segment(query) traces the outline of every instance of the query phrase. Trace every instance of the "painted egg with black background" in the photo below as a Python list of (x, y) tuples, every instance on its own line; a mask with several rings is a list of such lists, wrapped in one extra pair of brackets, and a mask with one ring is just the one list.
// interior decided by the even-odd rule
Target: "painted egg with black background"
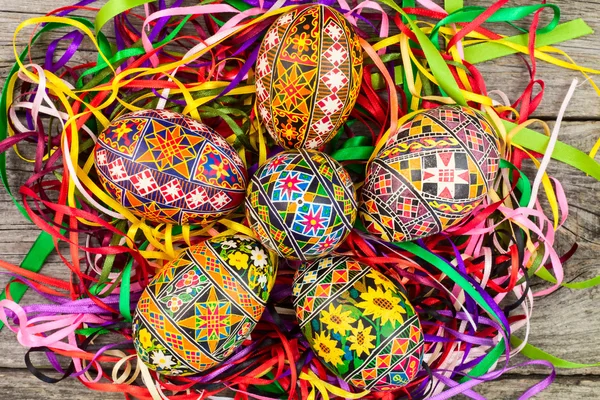
[(305, 260), (312, 259), (328, 254), (341, 244), (351, 230), (355, 220), (357, 208), (354, 187), (349, 175), (342, 165), (326, 154), (313, 150), (289, 150), (280, 153), (266, 161), (253, 176), (248, 186), (246, 202), (246, 213), (251, 227), (259, 239), (269, 248), (285, 258)]
[(442, 106), (418, 114), (402, 126), (397, 133), (389, 138), (384, 146), (368, 166), (365, 181), (360, 198), (359, 215), (367, 231), (388, 241), (409, 241), (439, 233), (463, 220), (484, 200), (498, 173), (499, 168), (498, 137), (491, 125), (479, 111), (468, 107), (452, 106)]
[(188, 375), (201, 372), (222, 362), (246, 339), (261, 317), (274, 282), (277, 267), (266, 248), (258, 241), (247, 236), (237, 235), (211, 239), (189, 248), (160, 270), (145, 289), (137, 305), (133, 322), (134, 343), (139, 359), (151, 369), (166, 375)]
[(183, 225), (188, 224), (202, 224), (211, 222), (235, 210), (243, 202), (247, 181), (246, 167), (237, 153), (225, 139), (208, 126), (190, 118), (167, 110), (143, 110), (122, 116), (113, 121), (98, 137), (95, 149), (95, 164), (99, 178), (106, 191), (124, 207), (136, 215), (150, 221)]
[(346, 120), (353, 108), (359, 93), (362, 76), (362, 49), (358, 36), (343, 15), (331, 7), (316, 4), (296, 8), (280, 17), (267, 31), (260, 48), (256, 65), (256, 86), (259, 115), (270, 134), (281, 146), (288, 148), (318, 148), (333, 138), (340, 127)]
[(294, 303), (297, 319), (303, 333), (315, 354), (328, 369), (348, 383), (358, 388), (377, 391), (393, 390), (405, 385), (415, 378), (420, 368), (423, 355), (423, 334), (418, 317), (414, 309), (398, 286), (384, 275), (367, 265), (345, 256), (324, 258), (302, 266), (295, 276), (293, 287)]

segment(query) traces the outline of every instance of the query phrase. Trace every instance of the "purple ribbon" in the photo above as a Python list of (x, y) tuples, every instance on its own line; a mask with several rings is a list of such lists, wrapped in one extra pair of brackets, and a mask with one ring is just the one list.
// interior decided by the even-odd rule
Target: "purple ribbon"
[[(54, 72), (65, 66), (68, 61), (74, 56), (84, 37), (82, 33), (78, 31), (73, 31), (68, 33), (62, 37), (51, 42), (47, 49), (44, 66), (44, 69)], [(64, 40), (70, 40), (71, 42), (63, 54), (56, 63), (53, 63), (53, 56), (59, 43)]]
[[(162, 31), (165, 26), (169, 21), (170, 17), (162, 17), (157, 20), (148, 37), (149, 41), (154, 41), (157, 37), (165, 35)], [(177, 0), (168, 8), (174, 8), (178, 7), (182, 4), (183, 0)], [(167, 8), (164, 0), (159, 0), (159, 10), (163, 10)], [(160, 34), (163, 33), (163, 35)]]

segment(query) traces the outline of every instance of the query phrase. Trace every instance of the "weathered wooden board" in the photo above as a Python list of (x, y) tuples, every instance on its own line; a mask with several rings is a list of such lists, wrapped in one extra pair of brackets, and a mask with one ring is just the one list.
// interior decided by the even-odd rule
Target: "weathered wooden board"
[[(562, 289), (550, 296), (536, 300), (530, 338), (531, 343), (557, 356), (580, 362), (600, 362), (600, 340), (596, 332), (600, 331), (600, 312), (597, 306), (599, 288), (589, 290), (581, 291)], [(600, 250), (600, 184), (570, 167), (553, 162), (549, 170), (563, 185), (569, 201), (569, 218), (556, 239), (560, 254), (564, 252), (576, 241), (580, 244), (579, 250), (565, 266), (566, 280), (586, 279), (600, 274), (600, 265), (597, 261)], [(119, 395), (91, 392), (74, 379), (55, 385), (43, 384), (24, 369), (23, 356), (26, 350), (17, 344), (14, 334), (5, 329), (0, 334), (0, 399), (14, 398), (17, 393), (22, 399), (57, 398), (77, 398), (102, 399), (123, 398)], [(560, 139), (587, 152), (591, 149), (600, 132), (600, 100), (589, 84), (583, 84), (576, 93), (567, 112), (567, 119), (572, 121), (563, 125)], [(72, 0), (56, 0), (52, 2), (33, 0), (22, 2), (0, 0), (0, 22), (4, 23), (0, 36), (0, 82), (3, 82), (13, 62), (12, 33), (19, 23), (29, 18), (42, 15), (51, 8), (72, 4)], [(0, 191), (0, 213), (3, 219), (0, 229), (0, 255), (3, 260), (18, 264), (35, 239), (38, 231), (17, 212), (7, 194)], [(595, 397), (593, 393), (600, 389), (600, 368), (580, 370), (559, 370), (557, 381), (537, 398), (541, 399), (581, 399)], [(480, 65), (489, 90), (502, 89), (513, 101), (528, 81), (528, 72), (519, 57), (511, 56)], [(567, 71), (541, 61), (538, 65), (537, 77), (546, 80), (546, 96), (535, 115), (547, 119), (554, 119), (572, 77), (582, 77), (579, 72)], [(513, 399), (548, 373), (545, 369), (528, 367), (517, 370), (504, 379), (478, 386), (475, 390), (490, 399)], [(559, 45), (582, 65), (600, 68), (600, 34), (596, 32), (592, 35)], [(600, 1), (582, 1), (560, 2), (563, 21), (583, 17), (592, 28), (600, 29), (600, 17), (597, 12)], [(43, 271), (48, 275), (66, 277), (68, 272), (56, 255), (52, 255)], [(12, 155), (9, 162), (11, 181), (16, 184), (24, 178), (27, 167)], [(40, 297), (30, 292), (26, 296), (22, 304), (33, 304), (41, 301)], [(77, 57), (89, 60), (96, 58), (91, 46), (86, 45), (87, 51)], [(17, 41), (21, 49), (26, 44), (30, 30), (25, 29)], [(41, 43), (45, 46), (61, 35), (59, 33), (46, 36)], [(490, 0), (465, 1), (470, 5), (490, 5)], [(42, 357), (34, 356), (37, 366), (49, 366)], [(43, 57), (34, 51), (33, 62), (43, 62)], [(508, 4), (533, 4), (533, 1), (519, 0)], [(0, 276), (0, 288), (7, 282), (7, 276)], [(515, 34), (514, 29), (506, 29), (504, 33)]]
[[(115, 393), (97, 392), (85, 388), (75, 379), (66, 380), (52, 385), (30, 379), (29, 371), (0, 369), (0, 400), (14, 400), (17, 393), (19, 400), (72, 400), (80, 399), (93, 400), (115, 400), (124, 398), (121, 394)], [(539, 400), (584, 400), (593, 399), (600, 383), (595, 377), (558, 377), (550, 387), (535, 398)], [(515, 393), (521, 393), (544, 378), (544, 376), (526, 376), (510, 375), (506, 378), (477, 386), (474, 390), (489, 399), (507, 400), (516, 398)], [(467, 399), (461, 396), (456, 399)]]
[(0, 400), (13, 400), (17, 398), (20, 400), (74, 400), (78, 399), (95, 400), (112, 400), (123, 399), (123, 395), (119, 393), (110, 393), (93, 391), (84, 387), (78, 380), (72, 379), (68, 379), (55, 384), (50, 384), (44, 383), (36, 379), (31, 379), (32, 375), (26, 370), (8, 369), (0, 369)]
[[(551, 386), (535, 397), (538, 400), (584, 400), (597, 398), (597, 393), (599, 382), (596, 377), (591, 378), (585, 377), (558, 377)], [(474, 391), (482, 395), (487, 399), (502, 400), (517, 399), (519, 394), (524, 392), (544, 379), (547, 375), (529, 376), (510, 375), (505, 378), (482, 384), (474, 388)], [(467, 399), (467, 396), (457, 396), (456, 399)]]

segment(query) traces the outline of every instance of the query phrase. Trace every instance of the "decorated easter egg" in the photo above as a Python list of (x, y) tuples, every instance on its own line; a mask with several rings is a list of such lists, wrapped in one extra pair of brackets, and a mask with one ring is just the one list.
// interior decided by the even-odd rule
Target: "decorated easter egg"
[(289, 148), (317, 148), (332, 139), (339, 127), (345, 122), (353, 108), (359, 93), (362, 76), (362, 48), (357, 35), (342, 14), (327, 6), (315, 4), (296, 8), (280, 17), (268, 30), (260, 47), (256, 67), (256, 84), (258, 111), (271, 136), (282, 146)]
[(294, 304), (299, 325), (316, 356), (335, 374), (356, 388), (379, 391), (391, 390), (405, 385), (415, 378), (420, 368), (423, 352), (423, 335), (418, 317), (414, 309), (397, 285), (384, 275), (366, 265), (346, 256), (336, 257), (326, 257), (303, 266), (298, 271), (293, 283)]
[(176, 224), (201, 224), (213, 221), (237, 208), (243, 200), (247, 183), (247, 172), (244, 164), (234, 149), (218, 134), (208, 126), (185, 116), (165, 110), (144, 110), (122, 116), (115, 120), (99, 135), (95, 149), (95, 164), (100, 181), (110, 196), (134, 214), (149, 221)]
[(261, 243), (247, 236), (236, 235), (211, 239), (187, 249), (157, 273), (145, 290), (138, 302), (133, 321), (134, 345), (140, 360), (150, 368), (166, 375), (188, 375), (201, 372), (222, 362), (246, 339), (257, 323), (263, 312), (275, 279), (276, 265), (268, 252)]
[(438, 233), (458, 223), (470, 214), (472, 210), (482, 202), (497, 175), (499, 167), (498, 139), (494, 130), (482, 114), (472, 108), (456, 106), (443, 106), (417, 114), (412, 120), (402, 126), (396, 134), (391, 136), (369, 165), (360, 199), (359, 214), (367, 231), (389, 241), (408, 241)]
[(340, 164), (326, 154), (313, 150), (289, 150), (280, 153), (268, 160), (253, 176), (248, 186), (246, 202), (246, 213), (251, 226), (255, 233), (266, 246), (283, 257), (304, 260), (315, 258), (330, 253), (343, 241), (350, 231), (355, 220), (357, 208), (354, 189), (350, 176)]

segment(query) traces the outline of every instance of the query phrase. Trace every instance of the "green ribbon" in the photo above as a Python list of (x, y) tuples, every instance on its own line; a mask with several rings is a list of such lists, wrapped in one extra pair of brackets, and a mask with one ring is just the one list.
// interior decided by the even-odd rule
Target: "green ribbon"
[[(371, 74), (371, 81), (373, 89), (378, 90), (384, 88), (386, 85), (385, 79), (383, 77), (379, 72), (375, 72)], [(394, 68), (394, 80), (396, 85), (402, 85), (404, 78), (404, 71), (402, 65), (395, 65)], [(394, 55), (399, 55), (399, 53), (395, 53)], [(384, 61), (384, 57), (382, 57), (382, 61)]]
[(371, 145), (371, 138), (366, 136), (354, 136), (346, 140), (339, 149), (335, 150), (331, 155), (334, 159), (341, 162), (346, 161), (365, 161), (369, 159), (375, 148), (375, 147)]
[[(558, 24), (560, 17), (560, 11), (559, 7), (553, 4), (539, 4), (504, 8), (500, 8), (486, 19), (486, 22), (512, 22), (522, 19), (539, 10), (548, 7), (554, 11), (553, 19), (544, 27), (537, 30), (536, 32), (543, 33), (552, 31)], [(463, 22), (471, 22), (487, 10), (485, 7), (472, 6), (474, 7), (465, 7), (449, 15), (438, 22), (431, 32), (431, 40), (435, 45), (439, 45), (438, 34), (441, 27), (449, 24)]]
[(520, 191), (521, 195), (519, 202), (520, 207), (527, 207), (529, 203), (531, 196), (531, 185), (529, 180), (525, 174), (519, 169), (511, 163), (506, 160), (502, 159), (500, 161), (500, 168), (508, 168), (519, 173), (519, 178), (516, 184), (516, 188)]
[(229, 127), (236, 136), (236, 142), (241, 144), (246, 148), (252, 148), (248, 138), (247, 131), (241, 128), (230, 115), (247, 115), (243, 111), (234, 108), (224, 107), (217, 108), (204, 105), (198, 108), (198, 110), (203, 118), (220, 117)]
[[(587, 154), (573, 147), (559, 141), (557, 141), (554, 150), (552, 154), (552, 158), (572, 166), (593, 177), (600, 181), (600, 164)], [(529, 129), (523, 128), (513, 137), (512, 142), (529, 150), (544, 154), (550, 137)], [(501, 120), (507, 130), (509, 131), (518, 126), (510, 121)]]
[(463, 8), (464, 7), (463, 0), (445, 0), (444, 3), (444, 9), (450, 14), (451, 14)]
[[(578, 290), (588, 289), (596, 286), (600, 285), (600, 275), (597, 276), (584, 281), (575, 282), (561, 283), (561, 286), (571, 289)], [(556, 280), (544, 266), (542, 266), (536, 271), (536, 275), (545, 280), (551, 283), (556, 284)]]
[[(501, 43), (505, 42), (509, 42), (527, 47), (529, 40), (529, 34), (515, 35), (517, 36), (508, 37), (498, 40), (466, 46), (464, 50), (464, 57), (467, 62), (474, 64), (483, 62), (513, 54), (519, 52)], [(587, 35), (592, 34), (593, 30), (581, 19), (577, 19), (559, 25), (550, 32), (536, 34), (535, 48), (551, 45)]]
[(469, 371), (469, 376), (465, 376), (458, 381), (461, 383), (465, 382), (471, 379), (471, 377), (477, 377), (482, 375), (488, 372), (497, 362), (500, 358), (504, 352), (506, 345), (505, 339), (501, 338), (497, 345), (490, 351), (486, 355), (474, 368)]
[(463, 96), (458, 85), (446, 63), (436, 47), (431, 41), (397, 4), (392, 0), (381, 0), (381, 2), (387, 5), (401, 14), (406, 17), (407, 21), (418, 40), (432, 73), (436, 79), (441, 90), (453, 99), (460, 105), (467, 106), (466, 101)]
[(143, 5), (149, 3), (154, 0), (109, 0), (98, 12), (96, 16), (95, 23), (95, 28), (96, 32), (100, 32), (103, 26), (110, 20), (120, 14), (134, 7)]
[[(343, 143), (341, 147), (331, 153), (331, 155), (336, 161), (343, 162), (351, 161), (358, 162), (363, 162), (369, 159), (375, 148), (371, 144), (371, 138), (366, 136), (356, 136), (346, 139)], [(366, 163), (362, 164), (358, 163), (345, 165), (345, 168), (359, 175), (363, 176), (365, 173)], [(335, 137), (338, 139), (339, 135)]]
[(227, 3), (242, 12), (252, 8), (252, 5), (251, 5), (247, 3), (242, 0), (226, 0), (226, 4)]
[[(573, 369), (596, 367), (600, 366), (600, 362), (597, 363), (587, 364), (571, 362), (552, 355), (530, 344), (525, 344), (524, 348), (519, 353), (531, 359), (540, 360), (545, 360), (551, 362), (556, 368)], [(523, 340), (513, 335), (510, 339), (511, 344), (516, 347), (522, 344)]]
[[(122, 274), (122, 278), (120, 287), (119, 310), (121, 314), (127, 322), (132, 322), (131, 307), (130, 297), (131, 285), (131, 271), (133, 263), (133, 258), (131, 258), (123, 270)], [(147, 246), (147, 242), (143, 248), (144, 250)]]
[(101, 335), (102, 334), (108, 333), (111, 331), (110, 330), (103, 327), (94, 327), (92, 328), (84, 328), (75, 330), (76, 333), (80, 335), (84, 335), (84, 336), (88, 337), (95, 334)]

